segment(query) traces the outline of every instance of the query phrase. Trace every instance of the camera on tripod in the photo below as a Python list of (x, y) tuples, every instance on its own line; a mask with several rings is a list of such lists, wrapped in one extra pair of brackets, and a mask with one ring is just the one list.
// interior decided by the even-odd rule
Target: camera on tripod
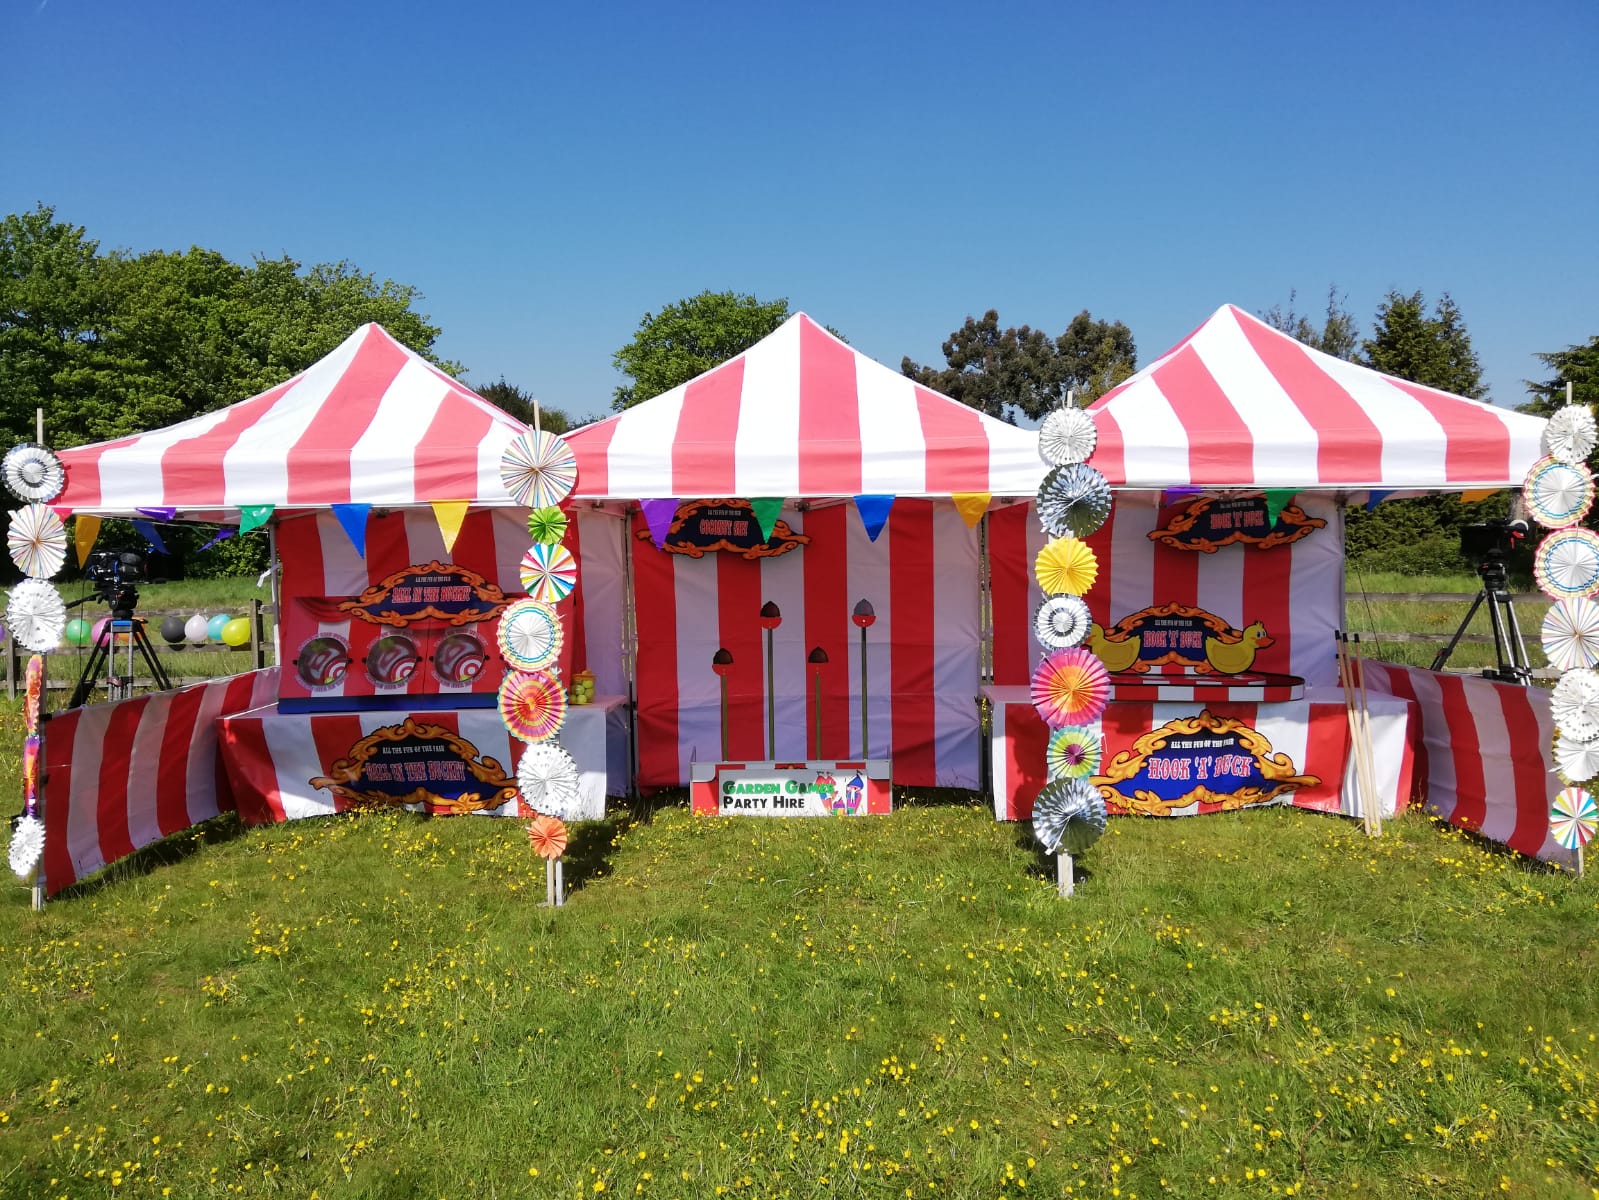
[(138, 594), (135, 584), (145, 577), (145, 560), (142, 554), (129, 550), (115, 551), (105, 550), (91, 553), (84, 563), (84, 576), (94, 584), (96, 595), (110, 607), (112, 618), (126, 620), (131, 619), (138, 602)]
[(1529, 523), (1525, 520), (1498, 519), (1460, 527), (1459, 531), (1461, 552), (1466, 558), (1479, 567), (1488, 562), (1502, 559), (1514, 550), (1516, 546), (1529, 533)]

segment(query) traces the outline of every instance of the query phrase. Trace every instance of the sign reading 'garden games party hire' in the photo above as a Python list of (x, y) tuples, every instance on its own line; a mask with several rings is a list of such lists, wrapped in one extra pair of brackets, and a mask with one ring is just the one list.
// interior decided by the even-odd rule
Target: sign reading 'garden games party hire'
[[(747, 559), (773, 557), (787, 553), (809, 543), (810, 537), (795, 532), (782, 519), (774, 520), (770, 538), (763, 535), (760, 522), (750, 501), (741, 499), (691, 500), (680, 504), (660, 546), (663, 551), (699, 558), (709, 553), (730, 552)], [(652, 535), (646, 529), (637, 535), (646, 540)]]

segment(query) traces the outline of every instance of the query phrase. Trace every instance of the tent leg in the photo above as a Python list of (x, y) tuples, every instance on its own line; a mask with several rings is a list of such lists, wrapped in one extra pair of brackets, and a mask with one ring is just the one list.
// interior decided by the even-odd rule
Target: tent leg
[(628, 747), (630, 780), (629, 797), (636, 802), (640, 797), (639, 776), (639, 761), (638, 702), (636, 676), (637, 637), (634, 580), (633, 539), (630, 535), (632, 520), (630, 511), (625, 513), (619, 523), (623, 546), (624, 580), (623, 643), (622, 647), (623, 667), (627, 685)]

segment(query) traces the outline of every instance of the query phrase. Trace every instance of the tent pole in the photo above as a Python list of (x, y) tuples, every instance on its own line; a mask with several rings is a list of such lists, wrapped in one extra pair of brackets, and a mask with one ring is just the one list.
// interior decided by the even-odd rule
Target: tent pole
[(279, 591), (279, 567), (276, 537), (276, 519), (270, 521), (267, 528), (269, 543), (269, 561), (268, 566), (269, 596), (272, 607), (273, 621), (273, 643), (274, 665), (281, 665), (283, 661), (280, 639), (281, 622), (281, 599)]
[(633, 547), (631, 510), (627, 509), (619, 522), (624, 564), (624, 601), (622, 643), (623, 666), (627, 689), (630, 797), (636, 801), (639, 797), (639, 757), (638, 704), (636, 681), (636, 665), (637, 643), (634, 580)]

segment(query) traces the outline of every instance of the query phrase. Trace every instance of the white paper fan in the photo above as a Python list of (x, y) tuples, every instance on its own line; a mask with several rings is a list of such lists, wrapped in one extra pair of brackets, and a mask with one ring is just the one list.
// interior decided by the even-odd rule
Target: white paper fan
[(11, 512), (8, 534), (8, 549), (15, 564), (26, 576), (47, 580), (60, 570), (65, 558), (66, 532), (61, 518), (48, 505), (33, 503)]
[(16, 498), (25, 502), (37, 502), (50, 503), (62, 492), (65, 480), (64, 468), (57, 456), (47, 448), (36, 443), (24, 443), (11, 448), (0, 462), (0, 480)]
[(1572, 465), (1583, 465), (1599, 439), (1599, 429), (1589, 408), (1584, 405), (1567, 405), (1556, 411), (1547, 421), (1542, 438), (1542, 447), (1545, 453)]
[(1097, 429), (1090, 414), (1076, 407), (1063, 407), (1051, 411), (1044, 419), (1039, 428), (1039, 453), (1043, 461), (1054, 467), (1086, 462), (1097, 447)]
[(41, 860), (45, 842), (45, 828), (43, 822), (34, 816), (24, 815), (17, 822), (12, 835), (8, 853), (9, 864), (14, 874), (24, 879), (31, 873)]
[(1545, 528), (1560, 529), (1579, 523), (1590, 509), (1594, 498), (1595, 484), (1585, 465), (1572, 465), (1549, 455), (1535, 462), (1526, 478), (1523, 489), (1523, 499), (1529, 515)]
[(1088, 634), (1093, 619), (1086, 602), (1077, 596), (1061, 594), (1045, 598), (1035, 613), (1035, 635), (1040, 645), (1049, 650), (1057, 650), (1079, 645)]
[(1581, 784), (1593, 779), (1599, 772), (1599, 739), (1583, 741), (1563, 736), (1556, 732), (1553, 745), (1553, 755), (1557, 774), (1566, 784)]
[(547, 741), (530, 745), (523, 752), (517, 771), (519, 790), (528, 807), (539, 813), (565, 821), (578, 819), (579, 769), (571, 755), (557, 744)]
[(1549, 608), (1543, 620), (1541, 632), (1541, 644), (1550, 666), (1562, 671), (1578, 668), (1592, 668), (1599, 664), (1599, 604), (1583, 597), (1563, 598)]
[(1551, 695), (1551, 715), (1563, 738), (1585, 741), (1599, 738), (1599, 674), (1592, 670), (1580, 668), (1566, 672), (1557, 683)]
[(12, 589), (7, 607), (5, 623), (19, 643), (34, 653), (46, 653), (59, 645), (66, 621), (65, 605), (53, 586), (40, 579), (29, 578), (22, 581)]

